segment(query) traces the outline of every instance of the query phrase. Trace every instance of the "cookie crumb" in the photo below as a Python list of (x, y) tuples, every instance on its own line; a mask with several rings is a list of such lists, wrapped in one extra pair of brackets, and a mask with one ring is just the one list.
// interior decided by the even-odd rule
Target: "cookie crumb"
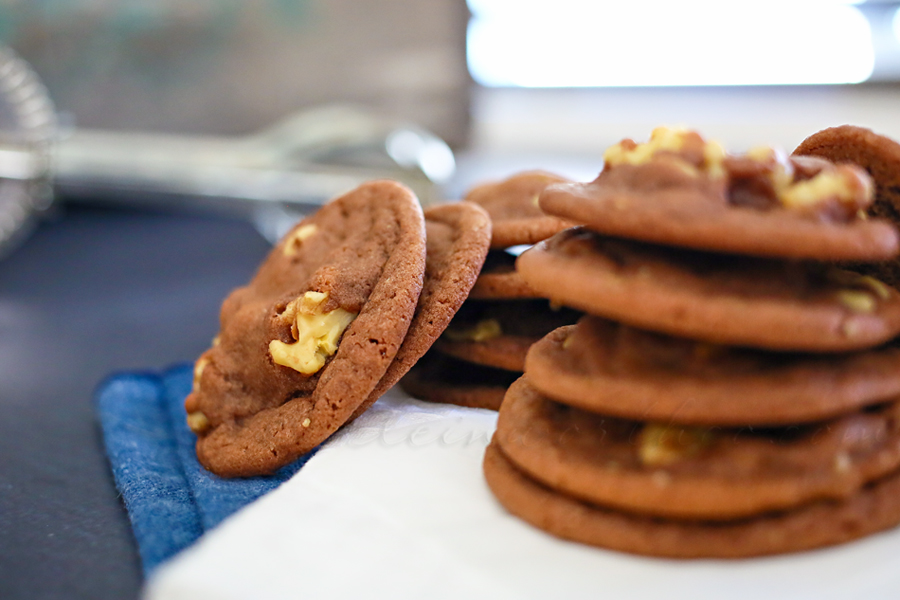
[(198, 412), (193, 412), (187, 415), (187, 423), (192, 432), (198, 433), (204, 431), (209, 427), (210, 423), (207, 417), (203, 412), (197, 411)]

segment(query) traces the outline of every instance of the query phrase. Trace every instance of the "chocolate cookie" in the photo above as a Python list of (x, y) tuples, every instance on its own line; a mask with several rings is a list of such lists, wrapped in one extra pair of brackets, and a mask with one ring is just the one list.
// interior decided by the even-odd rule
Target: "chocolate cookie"
[(491, 248), (500, 249), (523, 244), (531, 244), (546, 238), (571, 225), (571, 223), (543, 213), (538, 205), (538, 198), (542, 190), (550, 184), (568, 182), (565, 178), (544, 171), (529, 171), (514, 175), (503, 181), (479, 185), (468, 192), (465, 199), (483, 206), (491, 216), (493, 229)]
[(866, 170), (873, 180), (875, 188), (875, 201), (868, 212), (874, 216), (883, 216), (896, 223), (900, 223), (900, 143), (892, 139), (861, 127), (844, 125), (826, 129), (813, 134), (800, 143), (793, 153), (794, 156), (812, 156), (826, 159), (834, 163), (852, 163)]
[(494, 300), (505, 299), (540, 298), (540, 295), (530, 288), (515, 270), (516, 255), (511, 254), (502, 250), (493, 250), (489, 252), (481, 272), (470, 293), (469, 297), (473, 299), (490, 299)]
[(373, 181), (327, 204), (315, 214), (299, 223), (272, 251), (248, 286), (233, 291), (222, 305), (219, 342), (196, 363), (196, 388), (185, 400), (189, 426), (198, 434), (197, 455), (202, 465), (221, 476), (244, 476), (269, 473), (315, 447), (346, 422), (382, 378), (404, 339), (418, 301), (425, 267), (425, 227), (421, 209), (412, 191), (392, 181)]
[(529, 384), (527, 375), (510, 386), (500, 411), (495, 440), (506, 457), (532, 478), (553, 489), (588, 502), (634, 513), (674, 519), (724, 521), (790, 509), (822, 499), (843, 500), (855, 494), (866, 484), (900, 469), (900, 400), (875, 408), (808, 425), (773, 428), (705, 428), (617, 419), (574, 408), (549, 400)]
[(595, 181), (585, 184), (549, 185), (540, 196), (540, 206), (545, 212), (583, 224), (598, 232), (645, 241), (701, 249), (761, 256), (827, 260), (880, 260), (894, 257), (900, 249), (897, 231), (888, 221), (862, 217), (873, 198), (870, 177), (859, 167), (806, 157), (786, 157), (771, 149), (755, 149), (743, 156), (729, 156), (715, 143), (707, 142), (694, 132), (659, 128), (647, 144), (636, 144), (628, 139), (606, 151), (604, 168)]
[(531, 287), (561, 303), (645, 329), (721, 344), (744, 345), (775, 350), (820, 351), (846, 351), (866, 348), (886, 342), (900, 332), (900, 293), (878, 281), (814, 264), (676, 249), (600, 236), (582, 228), (572, 228), (534, 246), (519, 257), (516, 267)]
[(507, 510), (538, 528), (564, 539), (636, 554), (675, 558), (739, 558), (799, 551), (846, 542), (895, 526), (900, 520), (900, 473), (895, 473), (866, 486), (858, 493), (842, 501), (818, 501), (790, 511), (770, 513), (741, 520), (724, 522), (680, 521), (647, 517), (593, 505), (554, 491), (530, 478), (512, 464), (493, 442), (485, 453), (484, 472), (489, 488)]
[(800, 423), (828, 418), (900, 395), (900, 347), (894, 345), (851, 354), (805, 354), (762, 352), (746, 348), (729, 347), (655, 334), (587, 315), (575, 326), (560, 328), (536, 343), (527, 354), (525, 369), (533, 386), (543, 393), (569, 405), (624, 418), (702, 425), (771, 425)]
[(355, 412), (354, 418), (363, 412), (402, 377), (426, 352), (446, 328), (464, 302), (478, 275), (487, 253), (490, 239), (491, 223), (485, 211), (475, 203), (463, 202), (433, 206), (425, 211), (426, 239), (427, 252), (424, 282), (414, 317), (404, 340), (393, 362), (367, 399)]
[[(792, 153), (796, 156), (813, 156), (827, 159), (835, 163), (852, 163), (866, 170), (873, 180), (875, 187), (875, 200), (868, 210), (869, 215), (889, 220), (900, 225), (900, 143), (864, 128), (848, 125), (824, 129), (812, 135), (802, 142)], [(858, 266), (858, 267), (894, 286), (900, 285), (900, 262), (891, 260)]]
[(533, 343), (540, 339), (539, 336), (518, 336), (505, 334), (482, 341), (454, 340), (449, 338), (442, 338), (437, 342), (435, 347), (441, 352), (465, 361), (475, 364), (513, 371), (521, 373), (524, 369), (525, 359), (528, 350)]
[(554, 307), (545, 299), (501, 301), (467, 301), (444, 334), (435, 344), (435, 348), (446, 354), (471, 362), (487, 366), (521, 372), (524, 367), (526, 354), (531, 345), (556, 328), (576, 321), (580, 316), (579, 312), (563, 307)]
[(502, 402), (508, 386), (519, 377), (520, 373), (488, 367), (461, 360), (435, 352), (429, 352), (400, 381), (401, 388), (410, 395), (421, 400), (468, 407), (498, 410)]

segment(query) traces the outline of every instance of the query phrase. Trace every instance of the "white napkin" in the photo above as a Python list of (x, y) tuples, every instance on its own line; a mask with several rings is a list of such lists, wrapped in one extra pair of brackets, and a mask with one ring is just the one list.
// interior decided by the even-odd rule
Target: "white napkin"
[(644, 598), (658, 600), (773, 598), (809, 599), (854, 598), (900, 598), (900, 528), (835, 548), (771, 558), (734, 561), (679, 561), (642, 558), (558, 540), (507, 514), (495, 500), (484, 482), (481, 467), (482, 455), (496, 424), (496, 412), (417, 402), (395, 388), (329, 442), (291, 480), (258, 501), (244, 508), (156, 572), (144, 590), (149, 600), (335, 598), (491, 598)]

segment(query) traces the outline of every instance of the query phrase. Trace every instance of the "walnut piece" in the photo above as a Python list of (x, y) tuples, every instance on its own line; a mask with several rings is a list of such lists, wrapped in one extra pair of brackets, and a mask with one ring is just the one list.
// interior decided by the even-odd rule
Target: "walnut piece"
[(297, 228), (284, 239), (283, 252), (285, 256), (293, 256), (297, 254), (303, 242), (311, 236), (316, 233), (318, 227), (314, 224), (306, 224)]
[(339, 340), (345, 330), (357, 315), (341, 308), (328, 312), (322, 310), (328, 298), (328, 293), (310, 291), (288, 304), (281, 318), (291, 323), (291, 332), (295, 342), (288, 344), (276, 339), (271, 341), (269, 345), (270, 355), (276, 364), (290, 368), (307, 375), (315, 374), (323, 367), (327, 359), (337, 351)]
[(642, 427), (638, 437), (638, 452), (642, 465), (653, 467), (667, 466), (677, 462), (697, 455), (713, 441), (712, 431), (706, 428), (648, 423)]

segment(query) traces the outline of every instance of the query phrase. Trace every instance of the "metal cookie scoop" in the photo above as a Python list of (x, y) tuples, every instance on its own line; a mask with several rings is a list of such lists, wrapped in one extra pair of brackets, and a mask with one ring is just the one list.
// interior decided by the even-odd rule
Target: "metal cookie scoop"
[(411, 186), (425, 206), (440, 199), (439, 187), (453, 175), (456, 166), (453, 153), (444, 141), (424, 129), (345, 106), (332, 106), (299, 113), (268, 130), (243, 138), (75, 130), (65, 136), (60, 133), (54, 108), (42, 84), (27, 64), (8, 49), (0, 48), (0, 253), (9, 248), (25, 234), (38, 215), (52, 206), (55, 197), (68, 202), (85, 200), (123, 206), (147, 206), (237, 214), (248, 217), (269, 240), (277, 240), (298, 217), (369, 179), (392, 178)]

